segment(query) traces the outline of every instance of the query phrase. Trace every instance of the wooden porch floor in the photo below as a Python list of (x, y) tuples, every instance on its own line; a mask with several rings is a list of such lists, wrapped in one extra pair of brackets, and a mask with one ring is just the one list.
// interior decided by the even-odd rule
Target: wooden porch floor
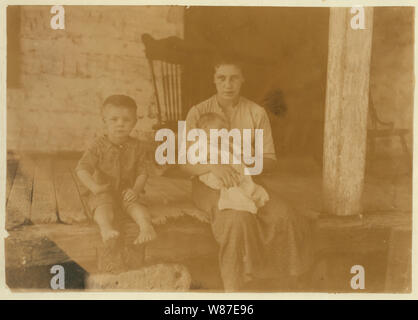
[[(10, 157), (7, 161), (6, 196), (6, 229), (11, 230), (22, 225), (63, 223), (68, 225), (88, 222), (88, 216), (79, 191), (79, 183), (75, 176), (74, 170), (80, 155), (71, 153), (54, 155), (36, 154), (22, 154), (17, 157)], [(178, 209), (178, 213), (185, 211), (193, 211), (205, 221), (205, 215), (192, 205), (190, 196), (191, 192), (190, 180), (173, 177), (166, 179), (157, 176), (150, 179), (146, 188), (146, 199), (151, 205), (154, 220), (158, 221), (176, 212), (165, 209), (164, 215), (160, 214), (159, 209), (162, 206)]]
[(33, 224), (54, 223), (61, 222), (69, 224), (86, 221), (87, 217), (84, 212), (83, 204), (80, 199), (78, 188), (71, 169), (75, 166), (77, 159), (69, 157), (57, 160), (50, 156), (40, 155), (23, 155), (18, 158), (8, 159), (7, 164), (6, 207), (6, 229), (10, 230), (22, 224), (35, 223)]
[[(89, 273), (97, 272), (97, 249), (101, 244), (97, 228), (89, 222), (79, 195), (78, 186), (73, 173), (79, 154), (55, 155), (23, 154), (18, 157), (10, 156), (7, 162), (6, 225), (10, 235), (6, 242), (6, 267), (13, 268), (54, 264), (73, 260)], [(385, 257), (382, 268), (385, 280), (384, 291), (408, 291), (410, 287), (410, 259), (412, 214), (410, 201), (412, 195), (410, 178), (407, 172), (400, 172), (396, 166), (392, 169), (397, 170), (398, 176), (390, 175), (390, 165), (375, 163), (374, 170), (366, 179), (364, 202), (365, 212), (362, 218), (321, 217), (317, 220), (316, 239), (317, 255), (327, 258), (342, 254), (366, 255), (377, 254)], [(191, 185), (189, 180), (177, 177), (152, 177), (147, 186), (148, 200), (151, 204), (151, 213), (160, 238), (146, 248), (148, 263), (163, 262), (186, 263), (192, 274), (206, 288), (216, 288), (220, 286), (219, 271), (202, 274), (206, 266), (216, 269), (217, 246), (211, 234), (206, 215), (194, 207), (190, 199)], [(270, 182), (272, 188), (289, 200), (298, 201), (301, 207), (320, 212), (321, 188), (321, 176), (316, 165), (304, 165), (293, 159), (280, 162), (281, 177)], [(138, 230), (133, 223), (126, 227), (132, 240)], [(186, 216), (164, 225), (168, 218)], [(326, 285), (322, 289), (329, 290)]]

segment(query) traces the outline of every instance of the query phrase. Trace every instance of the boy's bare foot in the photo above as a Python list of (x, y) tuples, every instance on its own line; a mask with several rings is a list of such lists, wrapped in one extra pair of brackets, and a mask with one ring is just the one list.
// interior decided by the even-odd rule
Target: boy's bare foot
[(102, 229), (101, 232), (101, 234), (103, 242), (105, 242), (110, 240), (115, 239), (119, 237), (119, 232), (113, 229)]
[(135, 245), (143, 244), (144, 243), (152, 240), (156, 238), (156, 233), (153, 227), (151, 225), (149, 226), (143, 228), (142, 227), (138, 236), (134, 242)]

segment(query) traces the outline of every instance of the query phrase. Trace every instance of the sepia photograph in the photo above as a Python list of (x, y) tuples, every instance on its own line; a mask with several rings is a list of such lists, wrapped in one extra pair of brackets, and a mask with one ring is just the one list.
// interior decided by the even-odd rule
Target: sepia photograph
[(13, 292), (126, 292), (259, 293), (412, 293), (412, 205), (415, 8), (410, 6), (296, 7), (139, 5), (17, 5), (5, 5), (7, 24), (6, 68), (5, 144), (4, 171), (1, 175), (4, 211), (0, 216), (4, 227), (4, 271), (7, 288)]

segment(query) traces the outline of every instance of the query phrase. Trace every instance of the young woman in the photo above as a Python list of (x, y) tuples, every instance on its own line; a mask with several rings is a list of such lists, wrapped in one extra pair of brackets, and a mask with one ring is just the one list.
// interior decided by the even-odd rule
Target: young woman
[[(205, 211), (210, 215), (213, 234), (220, 247), (219, 258), (220, 269), (225, 291), (238, 291), (246, 281), (259, 278), (271, 278), (278, 276), (283, 279), (289, 276), (300, 276), (309, 270), (312, 260), (311, 222), (288, 205), (273, 191), (265, 187), (271, 199), (260, 209), (257, 215), (246, 212), (238, 212), (234, 210), (218, 210), (219, 191), (210, 188), (202, 183), (197, 179), (193, 179), (193, 199), (197, 207)], [(244, 82), (244, 78), (241, 66), (237, 62), (230, 60), (222, 60), (214, 65), (214, 82), (216, 89), (216, 94), (191, 108), (186, 119), (187, 130), (195, 128), (201, 115), (213, 112), (219, 114), (229, 122), (230, 129), (236, 128), (241, 130), (241, 137), (243, 129), (263, 129), (263, 173), (258, 176), (253, 176), (254, 181), (262, 185), (267, 173), (274, 169), (276, 162), (276, 157), (270, 123), (266, 111), (259, 105), (241, 96), (241, 88)], [(236, 184), (239, 175), (232, 166), (220, 164), (186, 164), (183, 169), (191, 175), (196, 176), (211, 172), (228, 188)]]

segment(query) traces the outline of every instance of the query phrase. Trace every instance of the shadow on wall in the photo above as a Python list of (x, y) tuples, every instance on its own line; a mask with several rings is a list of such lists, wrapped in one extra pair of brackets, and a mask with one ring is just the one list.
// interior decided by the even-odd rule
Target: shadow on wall
[[(153, 115), (153, 87), (141, 37), (142, 33), (148, 33), (157, 39), (173, 36), (183, 37), (197, 46), (214, 50), (222, 47), (253, 58), (245, 67), (246, 82), (243, 88), (244, 95), (260, 104), (268, 105), (269, 94), (279, 89), (282, 94), (280, 100), (285, 102), (286, 108), (272, 108), (270, 115), (278, 153), (282, 155), (291, 154), (314, 155), (321, 163), (328, 42), (328, 24), (329, 10), (325, 8), (274, 8), (202, 7), (178, 8), (174, 11), (169, 6), (101, 7), (68, 6), (66, 10), (66, 30), (52, 30), (49, 26), (50, 6), (25, 6), (19, 7), (8, 6), (8, 22), (17, 26), (8, 30), (20, 30), (20, 37), (9, 34), (9, 50), (21, 53), (9, 56), (20, 60), (9, 59), (8, 74), (18, 79), (19, 88), (13, 87), (10, 79), (7, 94), (8, 119), (7, 146), (9, 150), (56, 151), (81, 151), (100, 126), (99, 105), (108, 94), (121, 93), (134, 97), (140, 106), (138, 132), (149, 132), (154, 122)], [(375, 9), (373, 45), (370, 85), (377, 112), (383, 121), (394, 121), (395, 127), (412, 130), (413, 86), (413, 45), (414, 7), (382, 7)], [(209, 97), (215, 91), (209, 61), (191, 57), (183, 77), (184, 87), (183, 94), (187, 96), (184, 113), (193, 105)], [(395, 139), (382, 139), (376, 148), (385, 153), (399, 153), (401, 147)], [(411, 146), (412, 138), (410, 133), (407, 143)]]

